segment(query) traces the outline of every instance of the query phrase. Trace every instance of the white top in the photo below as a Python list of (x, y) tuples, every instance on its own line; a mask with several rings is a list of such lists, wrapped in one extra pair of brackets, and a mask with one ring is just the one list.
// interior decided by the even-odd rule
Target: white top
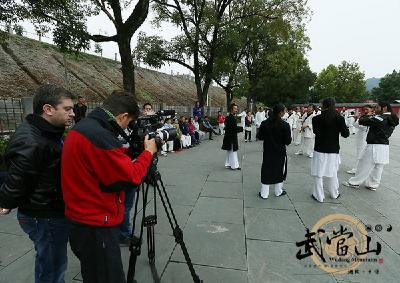
[(236, 115), (241, 117), (241, 125), (244, 129), (245, 125), (245, 118), (247, 115), (245, 111), (243, 111), (239, 114)]
[(263, 120), (264, 122), (265, 118), (266, 120), (265, 111), (260, 112), (258, 111), (255, 116), (255, 124), (257, 128), (260, 127), (260, 126)]
[(341, 162), (340, 157), (340, 155), (336, 153), (323, 153), (315, 151), (314, 151), (312, 160), (311, 165), (311, 174), (312, 176), (323, 177), (332, 177), (336, 175), (338, 170)]
[(314, 138), (315, 136), (313, 132), (312, 123), (312, 118), (316, 115), (313, 113), (307, 117), (307, 114), (309, 113), (304, 113), (303, 117), (302, 118), (303, 122), (302, 127), (309, 126), (305, 128), (303, 132), (303, 137), (306, 138)]

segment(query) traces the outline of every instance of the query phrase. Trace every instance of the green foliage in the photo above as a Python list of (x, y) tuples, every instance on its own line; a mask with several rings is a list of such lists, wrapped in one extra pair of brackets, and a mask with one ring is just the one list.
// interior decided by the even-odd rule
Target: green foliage
[(391, 103), (395, 100), (399, 100), (400, 98), (400, 71), (393, 70), (392, 74), (388, 74), (380, 80), (379, 85), (378, 87), (372, 89), (372, 94), (375, 99), (379, 101), (383, 101)]
[(15, 24), (13, 27), (13, 29), (16, 35), (21, 36), (23, 36), (24, 30), (24, 29), (21, 25)]
[(94, 51), (96, 54), (100, 54), (102, 56), (103, 49), (101, 45), (99, 43), (95, 43), (94, 47)]
[(356, 63), (351, 63), (344, 61), (337, 67), (331, 64), (320, 72), (315, 83), (314, 88), (316, 102), (328, 97), (335, 97), (338, 103), (353, 102), (362, 102), (367, 96), (364, 80), (364, 73), (360, 71), (359, 65)]
[(2, 136), (0, 136), (0, 170), (3, 170), (4, 168), (3, 155), (4, 157), (5, 151), (6, 150), (9, 140), (9, 138)]

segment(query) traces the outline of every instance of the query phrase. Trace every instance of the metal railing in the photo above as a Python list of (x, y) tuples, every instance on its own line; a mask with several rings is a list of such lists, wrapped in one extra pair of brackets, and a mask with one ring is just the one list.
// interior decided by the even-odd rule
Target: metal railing
[[(8, 98), (0, 97), (0, 134), (6, 134), (14, 132), (17, 127), (23, 122), (25, 117), (27, 113), (24, 113), (24, 104), (24, 100), (20, 98)], [(182, 105), (179, 106), (167, 105), (164, 103), (159, 104), (153, 104), (154, 111), (165, 110), (170, 110), (172, 109), (176, 111), (178, 117), (182, 115), (189, 117), (192, 116), (192, 106), (188, 106)], [(216, 107), (209, 107), (205, 106), (204, 109), (205, 114), (211, 117), (216, 116), (218, 111), (222, 111), (226, 115), (226, 108)], [(97, 107), (101, 105), (101, 102), (87, 102), (88, 109), (88, 113)], [(142, 104), (139, 104), (139, 107), (142, 108)]]

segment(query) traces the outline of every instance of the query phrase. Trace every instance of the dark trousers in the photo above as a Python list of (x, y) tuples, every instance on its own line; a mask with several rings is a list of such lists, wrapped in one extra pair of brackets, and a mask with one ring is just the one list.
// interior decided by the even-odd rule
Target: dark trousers
[(133, 207), (135, 200), (136, 189), (130, 189), (125, 191), (125, 199), (124, 206), (125, 208), (124, 213), (124, 217), (123, 221), (120, 226), (120, 240), (122, 240), (131, 236), (131, 227), (132, 227), (130, 219), (130, 214), (131, 210)]
[(249, 140), (250, 142), (251, 138), (251, 131), (249, 131), (245, 130), (245, 140)]
[(92, 226), (70, 222), (69, 225), (69, 237), (71, 249), (80, 261), (81, 265), (81, 272), (84, 283), (125, 283), (126, 281), (123, 269), (119, 244), (119, 239), (120, 231), (119, 226), (109, 227), (102, 227)]
[(64, 218), (35, 218), (18, 212), (17, 217), (19, 223), (22, 229), (29, 237), (33, 242), (36, 253), (35, 260), (35, 283), (64, 283), (64, 274), (67, 268), (67, 254), (68, 230), (67, 220)]

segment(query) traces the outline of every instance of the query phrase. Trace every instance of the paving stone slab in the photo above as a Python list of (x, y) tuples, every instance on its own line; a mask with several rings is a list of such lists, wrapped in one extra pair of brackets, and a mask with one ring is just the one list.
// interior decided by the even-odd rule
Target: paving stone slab
[(246, 238), (274, 241), (295, 242), (304, 237), (304, 227), (299, 218), (293, 211), (252, 208), (245, 208)]
[(292, 243), (273, 242), (267, 241), (247, 240), (248, 262), (248, 282), (331, 282), (335, 282), (331, 275), (316, 268), (308, 268), (304, 265), (313, 264), (313, 262), (308, 258), (301, 260), (296, 259), (296, 254), (299, 249)]
[(239, 224), (243, 225), (243, 200), (237, 199), (211, 198), (213, 197), (200, 197), (189, 219), (190, 222), (195, 223), (226, 223)]
[(0, 233), (0, 265), (7, 266), (33, 249), (33, 244), (31, 240), (26, 236), (19, 236), (11, 234)]
[(292, 204), (287, 196), (275, 197), (274, 189), (270, 189), (270, 194), (268, 199), (262, 199), (259, 197), (260, 187), (256, 188), (258, 189), (246, 187), (244, 189), (244, 201), (245, 207), (249, 208), (253, 207), (254, 208), (270, 208), (274, 209), (295, 210)]
[[(195, 265), (194, 267), (197, 274), (202, 281), (209, 283), (218, 283), (222, 282), (237, 283), (243, 283), (247, 282), (247, 272), (237, 270)], [(167, 283), (192, 283), (193, 281), (190, 273), (186, 263), (180, 263), (173, 262), (169, 263), (161, 281)]]
[(17, 209), (13, 209), (10, 214), (2, 216), (1, 215), (0, 233), (4, 233), (17, 235), (22, 236), (26, 234), (22, 231), (22, 230), (18, 222), (16, 214), (17, 214)]
[(242, 185), (241, 183), (237, 183), (219, 182), (207, 181), (203, 190), (200, 196), (209, 197), (231, 198), (239, 199), (243, 199), (243, 192)]
[[(218, 224), (206, 223), (194, 223), (189, 221), (184, 231), (184, 240), (193, 263), (203, 265), (236, 269), (246, 271), (246, 261), (245, 234), (243, 225), (223, 223)], [(182, 253), (179, 249), (175, 249), (172, 259), (176, 261), (184, 262), (184, 258)]]
[(221, 165), (221, 170), (211, 172), (207, 179), (207, 181), (215, 181), (233, 183), (241, 183), (242, 181), (242, 174), (241, 170), (235, 170), (227, 169)]

